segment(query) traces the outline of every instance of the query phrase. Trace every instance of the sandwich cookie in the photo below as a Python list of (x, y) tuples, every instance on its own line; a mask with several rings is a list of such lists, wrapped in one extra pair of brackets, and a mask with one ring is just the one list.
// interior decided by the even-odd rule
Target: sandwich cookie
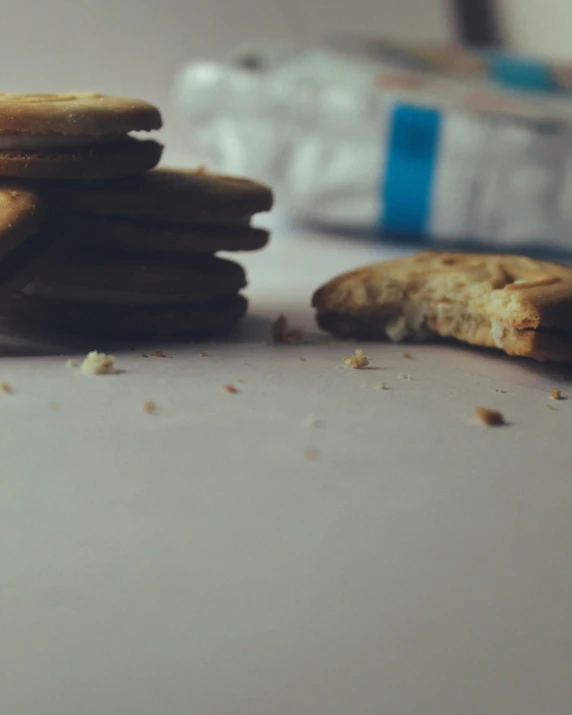
[(515, 255), (484, 255), (426, 251), (410, 257), (375, 264), (338, 276), (315, 292), (312, 302), (317, 311), (317, 322), (325, 330), (341, 338), (408, 340), (421, 340), (438, 337), (453, 338), (469, 344), (500, 349), (509, 355), (528, 357), (541, 361), (572, 361), (572, 267)]
[(156, 303), (142, 297), (142, 302), (96, 302), (51, 298), (43, 298), (28, 294), (20, 293), (2, 306), (2, 316), (16, 329), (27, 328), (37, 332), (56, 331), (85, 335), (98, 335), (121, 339), (133, 337), (183, 338), (197, 339), (220, 336), (232, 330), (246, 314), (248, 305), (246, 298), (238, 294), (178, 303), (163, 301)]
[(86, 184), (74, 182), (58, 182), (41, 184), (37, 188), (54, 209), (68, 212), (138, 219), (186, 225), (198, 223), (228, 223), (248, 221), (252, 215), (270, 210), (273, 203), (273, 194), (269, 188), (252, 180), (208, 173), (204, 170), (187, 171), (183, 170), (156, 169), (145, 174), (127, 179), (102, 183)]
[(113, 252), (52, 252), (35, 277), (17, 297), (2, 306), (3, 315), (11, 320), (80, 332), (93, 332), (112, 335), (172, 335), (215, 334), (235, 324), (246, 313), (247, 301), (237, 293), (246, 285), (245, 273), (241, 266), (230, 261), (209, 256), (159, 256), (151, 262), (136, 254)]
[(249, 222), (253, 214), (269, 210), (273, 202), (272, 192), (266, 187), (254, 181), (209, 174), (203, 171), (182, 171), (157, 169), (143, 175), (125, 180), (106, 182), (39, 182), (35, 185), (52, 209), (51, 223), (54, 231), (63, 241), (71, 244), (79, 242), (134, 251), (151, 252), (214, 253), (218, 251), (248, 251), (262, 249), (268, 243), (268, 232), (250, 226)]
[(156, 108), (146, 102), (85, 92), (61, 94), (26, 94), (0, 93), (0, 175), (8, 177), (94, 180), (119, 178), (146, 171), (157, 165), (162, 153), (162, 146), (153, 140), (140, 140), (128, 135), (132, 132), (157, 130), (162, 126), (161, 114)]
[(150, 257), (142, 254), (114, 251), (52, 250), (26, 289), (29, 295), (94, 302), (119, 301), (129, 304), (145, 302), (182, 302), (238, 293), (246, 285), (245, 271), (240, 265), (231, 261), (211, 256), (199, 256), (163, 255)]
[(46, 215), (40, 198), (35, 191), (14, 182), (0, 182), (0, 295), (5, 296), (12, 294), (27, 284), (38, 268), (52, 242), (53, 236), (45, 224)]
[(251, 227), (248, 223), (222, 224), (185, 224), (169, 223), (167, 214), (162, 222), (143, 218), (128, 218), (82, 213), (61, 213), (51, 218), (50, 224), (61, 245), (82, 245), (147, 253), (206, 253), (248, 251), (260, 250), (268, 243), (269, 237), (268, 231)]

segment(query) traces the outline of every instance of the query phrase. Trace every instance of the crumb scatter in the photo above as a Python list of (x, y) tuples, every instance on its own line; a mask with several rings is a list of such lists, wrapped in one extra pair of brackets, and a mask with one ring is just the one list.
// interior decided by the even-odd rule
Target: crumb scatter
[(354, 369), (363, 369), (369, 366), (369, 361), (365, 354), (363, 350), (358, 348), (355, 352), (353, 356), (347, 356), (343, 358), (344, 365), (349, 368)]
[(288, 320), (284, 315), (280, 315), (274, 322), (272, 325), (272, 339), (275, 344), (288, 344), (293, 345), (302, 343), (304, 339), (304, 331), (300, 328), (290, 326)]
[(313, 447), (309, 447), (304, 450), (304, 455), (307, 461), (318, 461), (320, 457), (320, 453), (319, 450)]
[(84, 375), (94, 376), (92, 375), (116, 374), (115, 363), (115, 357), (104, 353), (100, 353), (96, 351), (91, 351), (81, 363), (80, 370)]
[(505, 424), (504, 416), (499, 411), (484, 407), (475, 407), (475, 414), (482, 424), (486, 426), (501, 426)]
[(146, 402), (145, 402), (143, 406), (143, 411), (147, 414), (154, 414), (158, 411), (158, 407), (155, 401), (150, 400)]

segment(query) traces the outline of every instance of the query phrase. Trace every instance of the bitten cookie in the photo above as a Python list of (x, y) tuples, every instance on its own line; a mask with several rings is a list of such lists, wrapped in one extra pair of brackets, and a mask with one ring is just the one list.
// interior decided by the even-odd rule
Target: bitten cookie
[(515, 255), (483, 255), (426, 251), (409, 257), (375, 264), (338, 276), (315, 292), (312, 302), (317, 311), (317, 322), (324, 330), (343, 338), (406, 340), (419, 340), (441, 336), (480, 346), (498, 348), (510, 355), (529, 357), (537, 360), (572, 361), (572, 267)]

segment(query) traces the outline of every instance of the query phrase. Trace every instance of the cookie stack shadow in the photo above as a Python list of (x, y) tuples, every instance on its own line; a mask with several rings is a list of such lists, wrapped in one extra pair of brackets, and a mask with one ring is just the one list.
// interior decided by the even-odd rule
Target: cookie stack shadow
[(31, 330), (104, 335), (115, 338), (145, 337), (192, 338), (217, 336), (231, 330), (247, 312), (247, 299), (239, 293), (246, 285), (245, 271), (238, 263), (218, 257), (215, 253), (259, 250), (267, 244), (268, 232), (251, 226), (252, 216), (271, 209), (273, 199), (270, 189), (251, 180), (211, 174), (203, 170), (189, 171), (157, 169), (163, 147), (155, 141), (131, 135), (135, 132), (152, 131), (161, 127), (160, 111), (145, 102), (87, 94), (51, 95), (0, 95), (0, 314), (11, 326)]

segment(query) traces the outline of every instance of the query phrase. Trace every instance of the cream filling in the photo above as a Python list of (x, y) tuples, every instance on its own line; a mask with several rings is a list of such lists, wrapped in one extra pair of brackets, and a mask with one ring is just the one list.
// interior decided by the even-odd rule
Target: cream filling
[(176, 305), (202, 305), (211, 301), (213, 297), (199, 297), (171, 296), (149, 293), (132, 293), (124, 291), (115, 291), (82, 287), (72, 288), (61, 287), (55, 288), (39, 281), (35, 281), (22, 290), (24, 295), (36, 298), (48, 298), (89, 303), (119, 305), (169, 306)]
[(0, 151), (35, 151), (80, 148), (111, 142), (116, 140), (122, 136), (128, 136), (119, 134), (100, 136), (93, 136), (81, 134), (75, 135), (63, 135), (55, 134), (37, 135), (22, 133), (16, 134), (0, 134)]

